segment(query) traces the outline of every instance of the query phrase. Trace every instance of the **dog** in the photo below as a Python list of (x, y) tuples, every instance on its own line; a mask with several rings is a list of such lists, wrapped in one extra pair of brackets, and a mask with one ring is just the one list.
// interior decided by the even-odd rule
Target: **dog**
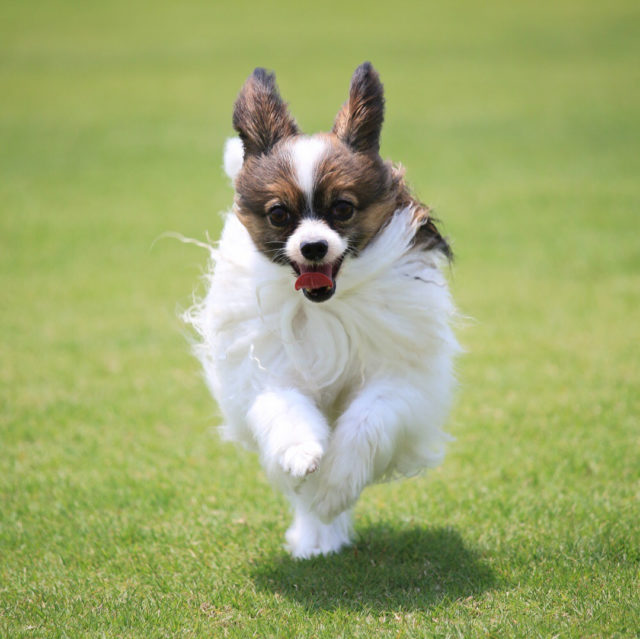
[(431, 214), (409, 191), (402, 167), (383, 161), (378, 151), (384, 112), (383, 85), (371, 63), (362, 63), (352, 75), (348, 99), (338, 112), (331, 132), (303, 135), (279, 94), (274, 74), (258, 67), (246, 81), (234, 105), (233, 126), (239, 136), (226, 142), (223, 165), (235, 188), (234, 208), (227, 216), (218, 247), (213, 248), (206, 295), (185, 314), (198, 333), (196, 352), (204, 367), (206, 380), (224, 416), (223, 436), (258, 452), (267, 477), (291, 502), (295, 519), (286, 534), (287, 548), (296, 559), (337, 552), (352, 542), (352, 508), (368, 484), (396, 476), (410, 476), (441, 462), (449, 436), (442, 431), (455, 387), (454, 358), (459, 349), (452, 327), (455, 311), (443, 270), (453, 255)]

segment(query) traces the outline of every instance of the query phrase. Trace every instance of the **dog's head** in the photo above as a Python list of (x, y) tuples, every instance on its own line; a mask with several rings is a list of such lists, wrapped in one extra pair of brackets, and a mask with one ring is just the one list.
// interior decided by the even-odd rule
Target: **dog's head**
[(234, 181), (236, 192), (235, 210), (259, 250), (271, 260), (292, 269), (293, 284), (311, 301), (321, 302), (333, 297), (341, 264), (347, 255), (357, 255), (374, 238), (398, 206), (409, 204), (409, 196), (400, 171), (380, 158), (379, 143), (384, 111), (383, 88), (377, 73), (370, 63), (363, 63), (353, 74), (348, 99), (337, 114), (332, 131), (308, 136), (302, 134), (279, 94), (274, 75), (259, 68), (246, 80), (235, 104), (232, 123), (241, 140), (230, 140), (225, 151), (225, 168)]

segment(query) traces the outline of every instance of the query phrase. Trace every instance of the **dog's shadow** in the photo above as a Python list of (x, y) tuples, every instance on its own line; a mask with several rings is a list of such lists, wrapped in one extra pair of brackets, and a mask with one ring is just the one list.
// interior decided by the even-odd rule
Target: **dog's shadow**
[(479, 553), (466, 547), (460, 535), (452, 528), (413, 528), (402, 531), (391, 530), (381, 526), (372, 526), (360, 532), (359, 539), (354, 546), (336, 555), (299, 561), (284, 557), (268, 565), (259, 566), (253, 571), (256, 587), (299, 602), (308, 609), (367, 608), (372, 612), (382, 612), (392, 610), (412, 610), (429, 608), (446, 599), (453, 600), (477, 595), (497, 586), (495, 575)]

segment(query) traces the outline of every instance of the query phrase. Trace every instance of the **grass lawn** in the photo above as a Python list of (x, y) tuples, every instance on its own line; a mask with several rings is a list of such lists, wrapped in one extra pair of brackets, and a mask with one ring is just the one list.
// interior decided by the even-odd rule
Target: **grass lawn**
[[(296, 3), (100, 2), (5, 0), (0, 8), (0, 637), (638, 637), (640, 625), (640, 13), (637, 0), (441, 2)], [(327, 130), (346, 95), (351, 73), (366, 58), (380, 70), (388, 98), (381, 154), (404, 163), (419, 197), (435, 206), (458, 255), (450, 279), (465, 321), (458, 333), (468, 353), (459, 362), (460, 392), (449, 430), (457, 437), (443, 466), (425, 477), (368, 488), (356, 510), (357, 544), (340, 555), (295, 563), (280, 546), (290, 517), (284, 500), (269, 487), (254, 457), (216, 439), (217, 414), (178, 318), (207, 263), (205, 251), (168, 239), (154, 240), (168, 230), (201, 239), (216, 235), (232, 194), (221, 169), (221, 146), (229, 134), (232, 100), (255, 65), (276, 69), (281, 90), (305, 131)]]

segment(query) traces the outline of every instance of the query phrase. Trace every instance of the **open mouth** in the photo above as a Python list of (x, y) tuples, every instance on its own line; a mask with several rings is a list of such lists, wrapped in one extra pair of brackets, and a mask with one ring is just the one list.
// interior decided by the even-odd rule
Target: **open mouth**
[(291, 263), (298, 276), (295, 282), (295, 290), (302, 290), (306, 298), (314, 302), (322, 302), (327, 300), (332, 297), (336, 289), (336, 277), (342, 262), (341, 258), (334, 263), (300, 264), (293, 262)]

